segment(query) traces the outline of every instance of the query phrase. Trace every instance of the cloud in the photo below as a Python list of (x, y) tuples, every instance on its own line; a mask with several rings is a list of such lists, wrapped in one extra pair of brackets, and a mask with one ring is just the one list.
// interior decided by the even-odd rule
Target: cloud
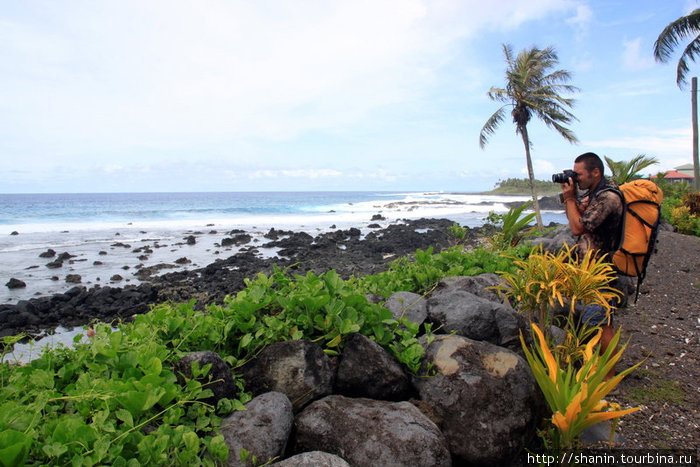
[(623, 45), (622, 60), (623, 66), (627, 69), (635, 71), (649, 69), (655, 65), (652, 55), (647, 51), (651, 48), (645, 45), (643, 53), (642, 50), (642, 37), (638, 37), (631, 40), (623, 39)]
[[(547, 180), (551, 175), (551, 174), (556, 172), (554, 164), (549, 161), (542, 159), (533, 159), (533, 169), (536, 180), (543, 177)], [(520, 172), (526, 176), (527, 176), (527, 167), (523, 167)]]
[(339, 131), (384, 108), (424, 95), (435, 82), (434, 70), (452, 54), (455, 43), (487, 29), (511, 28), (553, 12), (572, 8), (561, 0), (507, 1), (508, 16), (482, 2), (401, 0), (335, 2), (309, 1), (287, 2), (208, 1), (205, 6), (195, 2), (155, 0), (147, 2), (127, 0), (120, 2), (77, 2), (68, 7), (47, 5), (45, 9), (18, 8), (17, 16), (6, 18), (0, 44), (0, 57), (6, 60), (0, 98), (15, 117), (9, 123), (16, 128), (33, 128), (49, 143), (90, 146), (107, 142), (127, 146), (173, 147), (202, 139), (244, 138), (289, 139), (311, 129)]
[(652, 128), (640, 128), (629, 131), (637, 134), (630, 136), (583, 142), (583, 146), (606, 148), (624, 151), (625, 156), (616, 156), (608, 154), (614, 160), (629, 158), (640, 153), (655, 157), (661, 161), (659, 167), (665, 170), (679, 164), (678, 160), (690, 161), (692, 150), (692, 131), (688, 126), (660, 131)]
[(565, 19), (566, 23), (573, 26), (582, 34), (588, 31), (589, 26), (593, 18), (593, 12), (589, 5), (585, 4), (581, 4), (576, 7), (576, 12), (575, 16)]
[(251, 172), (247, 177), (251, 179), (272, 178), (299, 178), (314, 179), (330, 177), (339, 177), (343, 175), (343, 173), (339, 171), (331, 169), (288, 169), (272, 170), (267, 169), (263, 170), (258, 170)]

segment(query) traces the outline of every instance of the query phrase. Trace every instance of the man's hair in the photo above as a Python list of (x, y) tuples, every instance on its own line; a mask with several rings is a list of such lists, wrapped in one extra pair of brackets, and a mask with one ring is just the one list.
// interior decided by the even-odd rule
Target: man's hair
[(582, 154), (575, 159), (575, 163), (584, 163), (584, 167), (588, 172), (592, 172), (593, 169), (598, 168), (602, 177), (604, 174), (604, 168), (603, 163), (599, 156), (591, 152), (586, 153)]

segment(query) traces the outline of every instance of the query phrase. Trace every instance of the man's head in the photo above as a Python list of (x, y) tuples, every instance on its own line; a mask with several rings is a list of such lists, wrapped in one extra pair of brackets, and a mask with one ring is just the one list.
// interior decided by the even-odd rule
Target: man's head
[(600, 157), (590, 151), (577, 157), (574, 164), (573, 170), (577, 175), (577, 180), (579, 188), (585, 190), (595, 188), (602, 179), (604, 174), (604, 167)]

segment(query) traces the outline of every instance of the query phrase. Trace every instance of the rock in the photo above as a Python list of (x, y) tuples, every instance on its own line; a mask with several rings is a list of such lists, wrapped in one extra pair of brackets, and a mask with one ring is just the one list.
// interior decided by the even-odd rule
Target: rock
[[(220, 430), (229, 449), (228, 466), (250, 466), (264, 464), (275, 458), (283, 455), (292, 429), (294, 418), (291, 401), (284, 394), (277, 392), (269, 392), (256, 397), (245, 405), (246, 410), (234, 412), (222, 420)], [(240, 453), (242, 448), (251, 453), (245, 463), (241, 461)], [(255, 457), (256, 463), (252, 462)]]
[(408, 399), (411, 393), (411, 387), (409, 379), (404, 372), (402, 367), (396, 359), (375, 342), (363, 335), (355, 333), (350, 335), (346, 340), (337, 372), (335, 387), (335, 393), (351, 397), (365, 397), (374, 399), (395, 401)]
[(192, 245), (196, 244), (196, 238), (194, 235), (190, 235), (184, 238), (184, 239), (187, 245)]
[(25, 288), (27, 284), (23, 281), (15, 278), (11, 278), (5, 285), (10, 289), (14, 289)]
[(46, 267), (53, 269), (59, 268), (63, 266), (63, 261), (59, 260), (55, 260), (46, 264)]
[(114, 274), (114, 275), (110, 277), (110, 281), (114, 282), (118, 282), (123, 280), (123, 278), (122, 276), (118, 274)]
[(192, 263), (190, 262), (192, 261), (185, 257), (181, 257), (174, 261), (176, 264), (180, 264), (182, 265)]
[(371, 221), (382, 221), (386, 220), (386, 218), (380, 214), (376, 214), (372, 216)]
[(373, 224), (369, 224), (367, 227), (371, 229), (378, 229), (382, 226), (376, 223), (371, 223)]
[(544, 413), (542, 396), (526, 361), (514, 352), (485, 342), (475, 341), (458, 335), (438, 336), (427, 348), (423, 358), (422, 376), (428, 376), (426, 369), (432, 364), (437, 373), (431, 377), (416, 377), (413, 381), (423, 401), (431, 405), (435, 414), (440, 420), (442, 431), (447, 438), (451, 453), (460, 464), (473, 465), (510, 465), (534, 436), (537, 427)]
[(81, 283), (82, 280), (81, 275), (77, 274), (68, 274), (65, 279), (66, 282), (69, 283)]
[(242, 233), (234, 236), (235, 237), (227, 237), (222, 239), (221, 244), (222, 247), (231, 246), (238, 246), (249, 243), (252, 239), (251, 235)]
[(39, 257), (44, 258), (51, 258), (55, 256), (56, 255), (56, 251), (50, 248), (46, 251), (39, 254)]
[(562, 225), (543, 236), (524, 240), (525, 243), (529, 245), (537, 245), (541, 244), (544, 251), (548, 251), (552, 253), (557, 253), (562, 247), (564, 243), (572, 246), (576, 244), (576, 239), (573, 235), (568, 225)]
[(332, 454), (319, 451), (311, 451), (295, 455), (276, 463), (270, 464), (279, 467), (351, 467), (343, 458)]
[(519, 336), (521, 330), (525, 335), (529, 332), (526, 318), (509, 307), (499, 303), (487, 300), (470, 293), (458, 290), (453, 292), (443, 293), (428, 299), (428, 320), (435, 323), (436, 327), (440, 326), (443, 333), (455, 331), (460, 335), (474, 340), (485, 341), (520, 352), (520, 343)]
[(392, 402), (361, 398), (349, 398), (334, 394), (312, 403), (296, 417), (295, 426), (294, 452), (309, 451), (323, 451), (343, 457), (352, 466), (451, 466), (451, 459), (445, 438), (436, 425), (410, 402)]
[(19, 235), (19, 232), (17, 231), (13, 231), (9, 234), (12, 236), (16, 236)]
[(57, 258), (58, 261), (63, 261), (68, 260), (71, 258), (77, 257), (75, 256), (77, 255), (73, 255), (67, 252), (63, 252), (58, 255)]
[(199, 351), (192, 352), (182, 357), (176, 364), (176, 373), (181, 384), (185, 383), (183, 376), (189, 379), (193, 379), (192, 367), (192, 363), (197, 362), (200, 368), (211, 363), (211, 368), (206, 375), (195, 378), (213, 392), (213, 396), (201, 401), (215, 405), (221, 398), (234, 398), (238, 392), (232, 373), (230, 366), (216, 353), (211, 351)]
[(398, 292), (391, 295), (384, 304), (384, 307), (391, 311), (393, 319), (398, 319), (404, 317), (415, 323), (422, 324), (426, 319), (428, 315), (427, 302), (422, 295), (417, 294), (410, 292)]
[(334, 375), (330, 359), (316, 343), (303, 340), (294, 340), (273, 343), (267, 347), (254, 359), (241, 368), (241, 372), (246, 384), (246, 389), (256, 395), (271, 391), (277, 391), (286, 394), (292, 402), (295, 413), (312, 401), (332, 393)]
[(486, 273), (474, 276), (454, 276), (441, 279), (438, 283), (436, 288), (431, 295), (432, 297), (457, 291), (462, 291), (467, 292), (491, 301), (503, 303), (504, 299), (500, 298), (496, 290), (488, 288), (497, 286), (504, 281), (498, 275), (490, 273)]

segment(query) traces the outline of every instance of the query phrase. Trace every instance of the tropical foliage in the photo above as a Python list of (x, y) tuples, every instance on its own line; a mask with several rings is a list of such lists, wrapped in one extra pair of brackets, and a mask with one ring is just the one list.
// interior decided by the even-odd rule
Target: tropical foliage
[(691, 235), (700, 236), (700, 192), (693, 191), (687, 183), (670, 183), (664, 179), (664, 173), (659, 173), (655, 181), (664, 191), (664, 199), (662, 205), (662, 218), (668, 222), (680, 233)]
[(539, 229), (533, 227), (527, 228), (529, 224), (535, 216), (535, 213), (530, 213), (522, 216), (523, 211), (529, 207), (532, 203), (528, 202), (516, 208), (512, 208), (506, 213), (502, 214), (498, 214), (493, 211), (488, 214), (487, 221), (501, 228), (500, 232), (496, 233), (488, 239), (493, 249), (498, 250), (506, 250), (517, 245), (523, 238), (531, 237), (537, 233)]
[(677, 68), (676, 81), (680, 88), (687, 83), (687, 75), (689, 71), (689, 62), (694, 61), (700, 50), (700, 9), (696, 9), (687, 15), (680, 18), (667, 25), (658, 37), (654, 45), (654, 55), (657, 61), (664, 62), (668, 62), (671, 58), (672, 54), (682, 41), (689, 38), (690, 42), (685, 48), (678, 62)]
[(574, 447), (581, 432), (592, 425), (606, 420), (615, 419), (642, 408), (638, 407), (622, 410), (615, 404), (611, 404), (604, 399), (621, 381), (625, 377), (642, 363), (642, 361), (609, 379), (605, 377), (619, 360), (626, 348), (627, 344), (618, 347), (621, 332), (619, 328), (606, 350), (602, 355), (598, 345), (602, 332), (598, 327), (593, 337), (580, 346), (580, 361), (569, 360), (570, 353), (562, 354), (552, 349), (537, 324), (532, 324), (534, 347), (531, 351), (521, 333), (521, 344), (530, 367), (539, 386), (552, 412), (551, 423), (554, 429), (546, 430), (545, 435), (552, 451), (557, 452)]
[[(488, 192), (489, 194), (512, 195), (517, 195), (530, 194), (530, 182), (528, 179), (514, 178), (509, 178), (505, 180), (499, 180), (496, 184), (494, 189)], [(534, 180), (534, 182), (537, 193), (544, 194), (555, 194), (560, 192), (561, 190), (560, 186), (549, 181), (539, 180)]]
[(531, 321), (536, 317), (542, 327), (547, 328), (552, 318), (551, 313), (555, 306), (568, 306), (568, 314), (569, 322), (575, 311), (575, 305), (578, 301), (588, 304), (598, 304), (608, 312), (611, 310), (610, 300), (619, 296), (620, 292), (608, 286), (615, 274), (611, 265), (595, 257), (591, 249), (579, 261), (572, 249), (566, 245), (556, 254), (542, 250), (541, 245), (525, 259), (514, 259), (514, 263), (517, 268), (514, 272), (506, 272), (500, 273), (505, 282), (497, 288), (510, 300), (514, 307), (527, 315)]
[(503, 44), (503, 50), (506, 61), (506, 83), (505, 88), (492, 87), (486, 95), (492, 100), (505, 104), (490, 116), (482, 128), (479, 138), (480, 147), (484, 148), (490, 137), (505, 119), (506, 109), (510, 109), (510, 114), (516, 127), (516, 133), (521, 135), (524, 144), (530, 189), (534, 205), (538, 227), (543, 227), (534, 180), (534, 174), (530, 150), (531, 146), (527, 126), (534, 115), (556, 131), (569, 142), (574, 143), (577, 139), (572, 131), (565, 126), (577, 119), (570, 111), (575, 101), (560, 94), (578, 91), (576, 87), (566, 84), (572, 78), (568, 71), (554, 69), (558, 64), (558, 56), (552, 47), (541, 49), (534, 47), (522, 50), (515, 57), (510, 46)]
[(658, 160), (654, 157), (648, 157), (644, 154), (640, 154), (628, 161), (614, 161), (608, 157), (604, 156), (605, 161), (611, 173), (610, 177), (618, 186), (624, 183), (634, 180), (642, 178), (641, 171), (646, 168), (652, 165), (658, 164)]
[[(368, 302), (365, 295), (372, 292), (385, 297), (398, 290), (426, 292), (442, 277), (513, 269), (511, 260), (494, 252), (482, 249), (467, 254), (459, 246), (436, 254), (418, 250), (413, 258), (398, 258), (384, 274), (344, 280), (333, 271), (318, 275), (291, 276), (277, 268), (272, 275), (261, 274), (246, 281), (246, 287), (220, 304), (207, 306), (206, 310), (195, 309), (195, 302), (154, 306), (150, 312), (136, 317), (132, 323), (120, 323), (117, 330), (106, 324), (97, 324), (92, 338), (77, 337), (75, 349), (62, 347), (48, 350), (25, 366), (12, 364), (12, 344), (20, 338), (3, 338), (4, 359), (0, 366), (0, 466), (36, 465), (221, 465), (230, 453), (218, 430), (223, 416), (241, 408), (250, 398), (240, 377), (235, 379), (240, 391), (236, 399), (224, 399), (215, 407), (205, 401), (213, 395), (206, 378), (211, 367), (193, 368), (193, 378), (180, 381), (174, 365), (188, 351), (215, 350), (236, 370), (269, 343), (293, 339), (315, 340), (330, 355), (338, 354), (349, 333), (362, 332), (390, 351), (410, 371), (417, 371), (423, 351), (417, 333), (430, 333), (429, 325), (420, 330), (418, 325), (405, 319), (395, 320), (384, 306)], [(510, 251), (516, 257), (524, 257), (529, 249), (522, 247)]]

